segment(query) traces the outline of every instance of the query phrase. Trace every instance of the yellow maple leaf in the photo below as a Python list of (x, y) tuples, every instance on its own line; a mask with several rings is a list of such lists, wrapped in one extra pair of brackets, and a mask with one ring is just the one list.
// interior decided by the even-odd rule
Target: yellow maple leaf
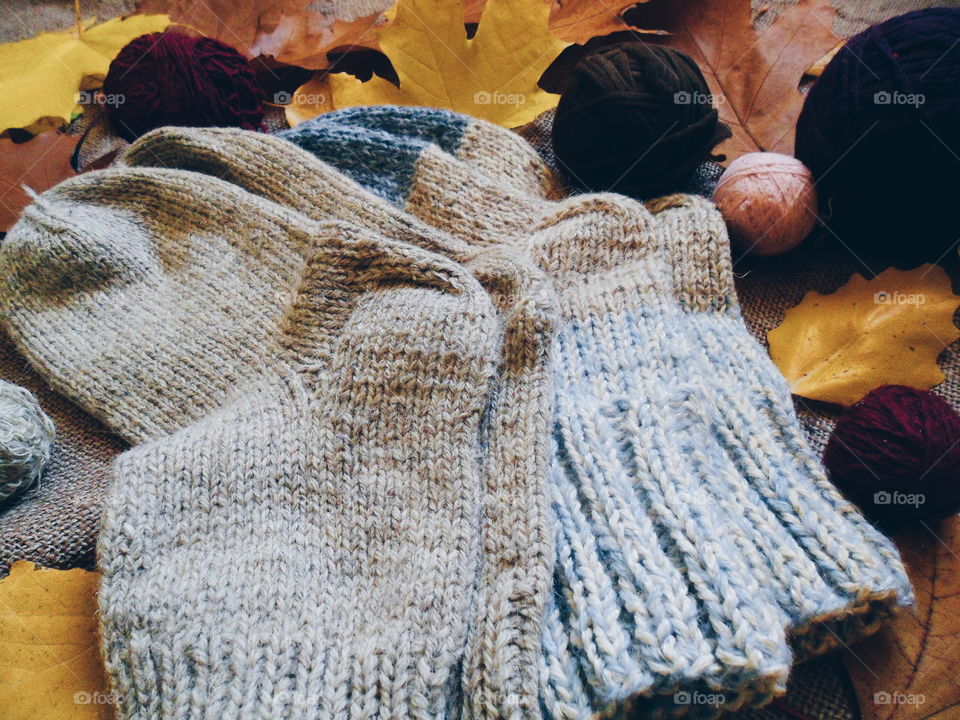
[(0, 95), (3, 99), (0, 109), (0, 132), (9, 128), (25, 128), (34, 133), (67, 123), (77, 105), (79, 90), (93, 87), (105, 77), (110, 63), (124, 45), (137, 36), (166, 29), (171, 24), (167, 15), (136, 15), (125, 18), (115, 18), (98, 25), (88, 22), (78, 38), (76, 30), (41, 34), (28, 40), (0, 45)]
[(869, 281), (856, 274), (842, 287), (832, 294), (807, 293), (801, 303), (787, 311), (782, 324), (768, 333), (771, 357), (789, 382), (793, 393), (802, 397), (849, 406), (877, 387), (887, 384), (899, 384), (927, 390), (945, 380), (936, 362), (940, 352), (960, 336), (952, 319), (960, 298), (952, 293), (950, 279), (941, 267), (928, 264), (909, 271), (888, 269)]
[(383, 104), (421, 105), (445, 108), (476, 116), (507, 127), (525, 124), (557, 103), (559, 96), (547, 93), (536, 86), (540, 75), (568, 44), (548, 34), (550, 6), (542, 0), (489, 0), (485, 5), (475, 37), (467, 40), (461, 3), (448, 0), (399, 0), (392, 23), (378, 34), (381, 48), (392, 61), (400, 82), (399, 88), (377, 76), (363, 83), (348, 75), (336, 74), (329, 77), (335, 108)]
[(328, 79), (323, 71), (317, 73), (292, 93), (285, 93), (279, 92), (274, 95), (275, 104), (279, 104), (283, 106), (285, 117), (289, 126), (292, 127), (321, 114), (334, 110)]
[(0, 713), (5, 720), (108, 720), (115, 716), (116, 703), (108, 691), (103, 664), (99, 651), (97, 622), (96, 618), (98, 575), (81, 569), (63, 571), (37, 568), (32, 563), (19, 561), (12, 565), (9, 576), (0, 581)]

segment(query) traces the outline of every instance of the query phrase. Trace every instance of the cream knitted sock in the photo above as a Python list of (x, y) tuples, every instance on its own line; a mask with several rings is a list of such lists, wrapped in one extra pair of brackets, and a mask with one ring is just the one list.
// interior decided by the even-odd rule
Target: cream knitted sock
[[(500, 247), (482, 251), (399, 210), (382, 198), (368, 195), (352, 180), (287, 141), (260, 134), (235, 130), (163, 128), (142, 137), (125, 155), (122, 162), (129, 167), (178, 167), (219, 177), (315, 218), (346, 217), (391, 236), (462, 261), (490, 294), (504, 324), (500, 366), (491, 394), (487, 430), (484, 553), (477, 626), (471, 637), (464, 681), (468, 718), (527, 718), (539, 715), (538, 666), (540, 623), (549, 587), (553, 556), (546, 482), (549, 416), (553, 397), (547, 365), (555, 324), (556, 300), (542, 273), (521, 253)], [(513, 170), (523, 176), (531, 168), (523, 161)]]
[(480, 425), (496, 360), (499, 321), (488, 297), (468, 272), (446, 258), (344, 225), (305, 224), (314, 242), (292, 302), (275, 327), (284, 362), (240, 391), (231, 403), (181, 431), (132, 449), (118, 459), (99, 546), (104, 647), (124, 718), (438, 718), (460, 703), (458, 685), (479, 562), (481, 513)]

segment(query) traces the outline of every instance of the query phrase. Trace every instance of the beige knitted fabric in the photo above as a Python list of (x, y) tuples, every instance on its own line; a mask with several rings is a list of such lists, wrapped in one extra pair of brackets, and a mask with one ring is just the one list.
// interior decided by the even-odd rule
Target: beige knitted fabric
[[(761, 348), (749, 338), (737, 308), (723, 223), (709, 202), (688, 196), (665, 198), (647, 206), (616, 195), (585, 195), (554, 203), (550, 175), (532, 153), (502, 131), (477, 122), (466, 129), (454, 155), (438, 144), (410, 142), (417, 159), (403, 202), (404, 209), (472, 245), (506, 247), (528, 254), (551, 277), (565, 322), (553, 361), (557, 390), (554, 505), (560, 525), (557, 585), (544, 628), (542, 701), (554, 717), (584, 718), (622, 706), (702, 712), (763, 702), (784, 691), (794, 644), (802, 657), (873, 630), (895, 605), (909, 601), (910, 592), (894, 549), (832, 490), (799, 433), (785, 384)], [(390, 123), (414, 133), (433, 130), (427, 123), (403, 125), (406, 110), (383, 109), (345, 119), (341, 130), (331, 116), (329, 135), (303, 133), (304, 144), (361, 175), (372, 166), (371, 181), (395, 188), (389, 173), (406, 177), (404, 137), (386, 143), (381, 133)], [(673, 694), (680, 693), (717, 699), (706, 707), (676, 707)], [(239, 164), (245, 177), (256, 176), (258, 161), (251, 152)], [(193, 167), (216, 173), (220, 166), (205, 151)], [(279, 200), (304, 209), (312, 191)], [(373, 126), (366, 135), (350, 123), (356, 118)]]
[(107, 502), (99, 548), (103, 578), (101, 601), (106, 654), (126, 718), (250, 717), (436, 718), (451, 704), (470, 616), (481, 518), (480, 426), (497, 343), (496, 316), (486, 295), (466, 271), (441, 257), (342, 225), (315, 228), (314, 245), (292, 304), (276, 328), (285, 363), (281, 372), (252, 384), (223, 409), (168, 437), (130, 450), (116, 462), (117, 483)]
[[(293, 145), (273, 137), (235, 130), (166, 128), (143, 136), (128, 152), (122, 162), (132, 167), (174, 166), (219, 177), (318, 219), (341, 215), (375, 228), (389, 236), (440, 252), (464, 262), (490, 294), (504, 324), (501, 363), (491, 391), (485, 470), (486, 485), (483, 565), (476, 630), (472, 633), (464, 680), (467, 717), (532, 717), (539, 714), (538, 683), (539, 628), (550, 580), (552, 549), (545, 482), (552, 392), (546, 367), (556, 320), (556, 300), (542, 273), (522, 253), (498, 246), (478, 253), (476, 248), (422, 222), (359, 188), (353, 181)], [(532, 166), (521, 160), (512, 171), (538, 185), (542, 175), (526, 176)], [(475, 147), (481, 148), (487, 136), (481, 134)]]
[[(193, 614), (189, 632), (175, 618), (209, 589), (185, 585), (158, 606), (134, 604), (130, 589), (141, 572), (153, 588), (172, 582), (173, 567), (145, 573), (136, 557), (169, 551), (172, 532), (207, 538), (185, 555), (208, 558), (203, 573), (222, 573), (219, 546), (238, 542), (232, 531), (247, 514), (268, 524), (244, 532), (254, 548), (278, 529), (269, 515), (285, 495), (251, 490), (266, 509), (261, 517), (251, 497), (237, 498), (227, 491), (197, 500), (204, 509), (232, 507), (209, 517), (179, 500), (186, 473), (203, 489), (220, 472), (225, 480), (240, 473), (218, 448), (231, 437), (236, 448), (267, 463), (252, 476), (275, 476), (270, 453), (286, 453), (280, 426), (314, 437), (312, 423), (285, 406), (274, 424), (260, 419), (243, 398), (261, 408), (279, 380), (298, 373), (290, 352), (306, 353), (316, 340), (284, 327), (305, 261), (317, 249), (317, 229), (309, 218), (243, 191), (241, 185), (278, 199), (306, 198), (315, 218), (346, 217), (387, 234), (400, 246), (438, 250), (459, 259), (486, 288), (486, 302), (493, 303), (489, 378), (482, 384), (483, 420), (473, 431), (473, 454), (484, 484), (474, 487), (478, 523), (473, 536), (459, 527), (464, 554), (475, 541), (474, 591), (450, 621), (429, 616), (430, 632), (459, 633), (457, 622), (471, 622), (467, 647), (460, 648), (468, 715), (480, 717), (529, 717), (538, 713), (539, 628), (553, 565), (545, 477), (550, 391), (546, 366), (555, 317), (554, 300), (541, 274), (519, 254), (500, 248), (479, 252), (401, 213), (290, 143), (254, 133), (159, 131), (135, 144), (121, 167), (86, 175), (45, 194), (27, 211), (0, 259), (13, 270), (3, 291), (13, 334), (38, 367), (64, 390), (133, 440), (157, 439), (199, 418), (199, 422), (167, 439), (135, 449), (120, 462), (99, 549), (106, 587), (102, 598), (106, 643), (113, 659), (146, 635), (193, 635), (198, 642), (223, 648), (228, 625), (224, 615)], [(145, 705), (169, 713), (180, 676), (169, 662), (155, 674), (148, 655), (111, 665), (120, 686), (142, 688), (124, 711), (132, 717)], [(407, 423), (395, 432), (398, 445), (436, 444), (439, 427)], [(258, 660), (269, 632), (285, 643), (301, 631), (264, 621), (264, 635), (249, 638), (247, 660)], [(328, 297), (309, 311), (326, 332), (336, 332), (345, 308)], [(364, 681), (342, 666), (343, 676), (312, 679), (318, 692), (343, 694)], [(138, 458), (152, 466), (171, 458), (180, 481), (148, 476)], [(438, 365), (440, 375), (462, 362), (455, 331)], [(414, 331), (384, 346), (430, 354)], [(234, 134), (250, 142), (237, 144), (258, 161), (225, 156)], [(143, 498), (168, 498), (168, 516), (151, 513)], [(378, 379), (383, 373), (378, 364), (353, 362), (357, 372)], [(417, 462), (448, 466), (447, 455), (422, 451)], [(439, 371), (423, 363), (407, 373), (425, 382)], [(381, 312), (364, 327), (389, 329), (394, 320)], [(373, 443), (386, 431), (368, 422), (363, 441)], [(279, 591), (300, 579), (276, 572)], [(203, 531), (167, 529), (204, 519)], [(241, 439), (263, 437), (265, 424), (273, 435), (241, 449)], [(52, 268), (41, 287), (34, 282), (38, 267)], [(84, 353), (71, 362), (68, 348), (80, 340)], [(70, 276), (59, 273), (58, 260), (71, 257)], [(291, 539), (285, 553), (312, 552)], [(318, 507), (306, 505), (302, 516), (317, 522)], [(469, 426), (471, 411), (462, 408), (454, 417)], [(449, 691), (445, 702), (461, 704), (460, 691)], [(395, 517), (416, 493), (397, 501)], [(409, 565), (402, 574), (416, 579), (421, 573)], [(138, 162), (162, 164), (160, 169), (133, 166)], [(410, 603), (396, 595), (397, 613)], [(264, 707), (255, 697), (241, 707)], [(390, 713), (372, 702), (370, 713)], [(458, 676), (448, 676), (451, 688), (462, 682)], [(223, 458), (207, 469), (205, 458)], [(266, 562), (258, 572), (272, 577)]]

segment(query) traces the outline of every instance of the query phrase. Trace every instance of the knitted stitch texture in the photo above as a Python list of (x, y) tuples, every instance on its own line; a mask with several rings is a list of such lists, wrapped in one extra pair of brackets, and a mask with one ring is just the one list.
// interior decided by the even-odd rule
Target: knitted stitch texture
[[(802, 437), (785, 381), (743, 325), (733, 287), (728, 243), (722, 218), (708, 201), (690, 196), (669, 196), (644, 205), (617, 195), (580, 195), (556, 203), (546, 170), (532, 149), (518, 150), (509, 132), (442, 111), (419, 108), (362, 108), (321, 116), (282, 135), (344, 170), (411, 213), (476, 245), (502, 244), (523, 249), (551, 277), (561, 303), (562, 323), (551, 363), (556, 393), (550, 478), (557, 532), (557, 571), (543, 636), (542, 700), (549, 715), (560, 718), (585, 718), (630, 706), (650, 715), (681, 713), (710, 716), (745, 703), (759, 704), (784, 691), (793, 649), (799, 659), (869, 633), (898, 606), (912, 601), (911, 589), (894, 547), (836, 492)], [(465, 126), (457, 143), (450, 143), (443, 119), (448, 127)], [(380, 180), (356, 170), (378, 167)], [(474, 161), (489, 154), (504, 163)]]
[[(297, 718), (308, 705), (321, 717), (333, 706), (319, 699), (338, 694), (351, 718), (389, 714), (400, 707), (359, 663), (376, 663), (384, 641), (442, 656), (388, 677), (401, 695), (430, 684), (413, 716), (464, 703), (469, 716), (528, 717), (538, 714), (539, 634), (553, 561), (546, 479), (547, 434), (552, 393), (546, 368), (556, 304), (542, 275), (522, 255), (502, 247), (479, 251), (405, 214), (285, 140), (239, 131), (163, 129), (138, 140), (118, 168), (86, 175), (41, 196), (11, 233), (1, 259), (10, 270), (2, 293), (12, 332), (48, 378), (131, 439), (157, 441), (131, 451), (119, 464), (100, 543), (104, 635), (115, 681), (131, 695), (125, 714), (197, 712), (194, 702), (254, 715), (270, 706)], [(319, 290), (303, 291), (315, 254), (356, 230), (356, 224), (390, 236), (396, 245), (462, 259), (461, 273), (482, 282), (493, 323), (462, 345), (457, 323), (444, 317), (410, 318), (401, 333), (391, 312), (379, 311), (363, 324), (365, 334), (382, 336), (378, 352), (414, 354), (396, 382), (384, 360), (350, 356), (351, 386), (342, 381), (335, 420), (352, 433), (325, 431), (302, 465), (298, 456), (280, 459), (318, 433), (317, 419), (276, 389), (298, 382), (304, 361), (348, 316), (357, 279), (370, 270), (368, 259), (326, 274)], [(437, 596), (463, 591), (461, 569), (473, 559), (470, 592), (443, 618), (415, 613), (440, 581), (413, 562), (396, 563), (384, 590), (352, 616), (325, 617), (365, 585), (331, 572), (365, 569), (370, 548), (399, 545), (414, 530), (431, 543), (444, 533), (460, 558)], [(372, 477), (352, 454), (340, 462), (345, 498), (323, 500), (326, 486), (313, 481), (332, 443), (336, 451), (389, 456), (424, 483), (459, 477), (478, 498), (458, 486), (457, 514), (448, 531), (416, 523), (416, 497), (432, 498), (428, 488), (401, 493), (407, 472)], [(445, 425), (405, 396), (421, 384), (443, 386), (449, 373), (469, 372), (473, 352), (487, 358), (486, 377), (468, 373), (471, 389)], [(355, 552), (330, 565), (267, 564), (257, 549), (274, 537), (273, 554), (312, 556), (318, 526), (354, 526)], [(283, 689), (286, 675), (272, 666), (280, 646), (307, 633), (315, 645), (283, 661), (309, 675), (310, 688)], [(180, 536), (193, 539), (181, 553), (203, 566), (160, 601), (156, 589), (173, 581), (174, 566), (141, 560), (176, 553)], [(223, 592), (200, 578), (234, 572), (240, 585), (260, 575), (260, 589), (215, 612), (211, 607)], [(341, 586), (325, 591), (318, 619), (288, 613), (310, 597), (318, 577)], [(374, 523), (353, 499), (386, 492), (390, 514)], [(269, 666), (261, 695), (236, 696), (251, 664)], [(350, 636), (368, 638), (354, 666), (323, 638), (342, 645)], [(246, 637), (242, 656), (235, 655), (237, 622), (251, 615), (263, 629)], [(446, 451), (452, 444), (475, 459), (477, 481)], [(352, 225), (319, 224), (289, 208), (299, 204), (323, 219), (350, 217)], [(202, 645), (214, 663), (171, 664), (181, 650), (196, 657)], [(163, 667), (148, 653), (123, 655), (150, 637)], [(395, 590), (413, 577), (424, 596), (413, 599)], [(292, 499), (282, 491), (302, 477), (310, 478), (308, 488)], [(399, 269), (380, 278), (385, 286), (412, 282)], [(464, 665), (465, 701), (448, 660)], [(183, 672), (197, 683), (191, 700), (182, 700)], [(71, 363), (67, 348), (77, 342), (92, 346)], [(325, 249), (325, 264), (341, 264), (343, 249)], [(136, 602), (140, 581), (151, 588), (150, 602)], [(314, 389), (329, 411), (336, 393)], [(218, 668), (232, 663), (236, 682), (229, 684)], [(484, 403), (478, 425), (472, 404), (478, 391)], [(399, 618), (393, 624), (379, 619), (384, 607)], [(337, 353), (360, 352), (344, 339)], [(69, 276), (55, 261), (71, 257)], [(326, 652), (340, 675), (325, 671)], [(423, 562), (442, 548), (427, 544)], [(37, 287), (40, 266), (53, 269)], [(438, 678), (447, 683), (440, 703)], [(434, 642), (441, 632), (453, 645)], [(281, 614), (265, 609), (281, 601)], [(455, 319), (470, 308), (450, 309)]]
[(170, 436), (132, 449), (118, 459), (99, 544), (102, 624), (107, 661), (125, 717), (183, 719), (216, 716), (243, 718), (436, 718), (449, 714), (470, 619), (480, 546), (481, 501), (479, 427), (497, 349), (496, 315), (487, 296), (468, 272), (447, 259), (343, 225), (319, 228), (296, 295), (277, 327), (287, 366), (282, 373), (262, 378), (222, 409)]
[[(499, 311), (503, 327), (500, 367), (491, 388), (485, 444), (484, 548), (477, 625), (470, 638), (464, 677), (467, 717), (531, 717), (539, 714), (537, 673), (540, 625), (549, 588), (553, 557), (546, 480), (549, 417), (552, 398), (547, 362), (555, 327), (556, 302), (543, 275), (522, 254), (501, 246), (481, 251), (411, 217), (381, 199), (367, 194), (355, 183), (290, 143), (258, 134), (216, 129), (204, 130), (165, 129), (143, 137), (126, 155), (123, 162), (131, 166), (176, 166), (217, 176), (319, 219), (341, 214), (379, 229), (383, 233), (461, 260), (483, 285)], [(450, 132), (446, 125), (437, 125), (437, 132)], [(523, 175), (524, 166), (514, 168)]]

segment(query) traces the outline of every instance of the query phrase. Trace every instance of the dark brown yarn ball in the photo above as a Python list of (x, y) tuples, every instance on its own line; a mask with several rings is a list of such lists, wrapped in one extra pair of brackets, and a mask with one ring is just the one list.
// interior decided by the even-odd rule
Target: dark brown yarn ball
[(824, 462), (835, 485), (880, 528), (892, 532), (910, 523), (950, 516), (960, 510), (960, 415), (945, 401), (932, 393), (898, 385), (887, 385), (872, 391), (840, 417), (825, 449)]
[(709, 159), (715, 146), (730, 135), (730, 130), (721, 122), (712, 104), (710, 90), (699, 68), (689, 56), (675, 49), (639, 42), (632, 42), (601, 49), (585, 57), (575, 68), (558, 104), (552, 131), (552, 139), (555, 155), (571, 183), (584, 190), (617, 192), (639, 198), (646, 198), (677, 191), (687, 182), (698, 165)]
[(168, 125), (192, 127), (238, 127), (248, 129), (261, 129), (263, 116), (262, 95), (253, 67), (237, 50), (213, 38), (189, 36), (178, 32), (144, 34), (130, 41), (111, 63), (102, 89), (108, 101), (105, 107), (111, 123), (118, 134), (131, 141), (152, 129)]

